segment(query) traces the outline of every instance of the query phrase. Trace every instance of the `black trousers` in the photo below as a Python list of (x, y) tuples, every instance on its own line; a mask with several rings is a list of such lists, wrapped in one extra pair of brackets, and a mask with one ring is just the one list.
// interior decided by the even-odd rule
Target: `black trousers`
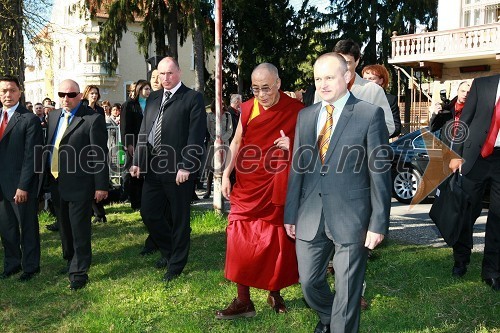
[(57, 217), (59, 221), (60, 225), (59, 229), (61, 238), (63, 254), (63, 258), (69, 262), (69, 277), (70, 281), (83, 280), (87, 280), (92, 257), (91, 244), (91, 227), (92, 209), (93, 197), (83, 201), (66, 201), (62, 199), (59, 193), (57, 181), (52, 179), (50, 188), (52, 197), (56, 206)]
[(472, 206), (472, 217), (468, 224), (464, 225), (458, 241), (453, 247), (454, 261), (469, 263), (471, 252), (473, 245), (473, 227), (482, 210), (482, 200), (486, 186), (490, 183), (490, 203), (486, 225), (484, 254), (482, 265), (482, 278), (496, 278), (500, 277), (500, 149), (495, 149), (492, 155), (486, 158), (479, 156), (470, 172), (465, 177), (470, 181), (464, 182), (464, 189), (469, 194), (473, 201)]
[[(142, 189), (144, 181), (143, 177), (139, 178), (133, 177), (128, 173), (126, 173), (123, 178), (123, 190), (128, 196), (131, 206), (132, 210), (139, 210), (141, 207)], [(133, 157), (127, 153), (127, 164), (125, 168), (128, 170), (132, 163)]]
[(39, 227), (37, 214), (38, 202), (37, 198), (29, 196), (27, 202), (16, 206), (15, 202), (4, 199), (0, 201), (0, 234), (4, 250), (4, 272), (10, 272), (22, 266), (23, 272), (32, 273), (36, 271), (40, 268), (40, 244)]
[(183, 270), (187, 262), (189, 252), (191, 227), (190, 226), (190, 204), (195, 182), (193, 177), (178, 186), (175, 182), (166, 182), (165, 178), (150, 171), (145, 177), (142, 195), (141, 215), (144, 223), (148, 229), (151, 239), (158, 247), (163, 257), (168, 258), (168, 265), (167, 270), (173, 274), (180, 274)]

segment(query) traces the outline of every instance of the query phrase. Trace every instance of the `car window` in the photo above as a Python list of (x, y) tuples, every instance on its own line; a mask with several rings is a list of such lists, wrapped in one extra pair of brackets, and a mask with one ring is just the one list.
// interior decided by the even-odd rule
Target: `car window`
[(440, 130), (435, 132), (426, 132), (422, 133), (414, 139), (412, 144), (415, 149), (441, 149), (442, 147), (442, 143), (440, 139), (439, 138), (440, 134)]

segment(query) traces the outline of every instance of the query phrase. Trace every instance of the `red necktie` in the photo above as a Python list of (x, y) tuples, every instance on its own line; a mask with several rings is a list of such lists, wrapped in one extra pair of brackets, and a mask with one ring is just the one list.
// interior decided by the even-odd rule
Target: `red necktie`
[(8, 116), (7, 111), (4, 111), (4, 112), (1, 124), (0, 125), (0, 140), (3, 136), (3, 135), (8, 123)]
[(500, 98), (496, 104), (491, 122), (490, 129), (489, 129), (487, 138), (481, 150), (481, 154), (483, 158), (485, 158), (492, 154), (497, 136), (499, 131), (500, 125)]

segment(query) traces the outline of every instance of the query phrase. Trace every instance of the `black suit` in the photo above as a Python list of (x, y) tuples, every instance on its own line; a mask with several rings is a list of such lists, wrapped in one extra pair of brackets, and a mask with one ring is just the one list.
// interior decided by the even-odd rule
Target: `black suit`
[(481, 149), (487, 137), (495, 107), (500, 76), (498, 74), (493, 76), (478, 78), (473, 81), (472, 85), (461, 115), (460, 121), (464, 122), (468, 131), (467, 133), (457, 133), (456, 138), (465, 137), (465, 140), (453, 142), (453, 150), (465, 159), (461, 170), (466, 179), (464, 183), (464, 188), (470, 195), (473, 200), (472, 217), (470, 223), (465, 225), (458, 241), (453, 247), (455, 261), (466, 263), (470, 261), (471, 250), (473, 245), (472, 230), (474, 224), (481, 211), (481, 202), (486, 184), (491, 183), (490, 203), (486, 227), (484, 255), (482, 267), (482, 275), (483, 279), (500, 277), (500, 147), (496, 147), (492, 155), (484, 158), (480, 155)]
[[(0, 163), (1, 167), (0, 178), (0, 233), (5, 253), (4, 272), (12, 272), (22, 265), (24, 272), (31, 273), (39, 270), (40, 260), (40, 247), (39, 228), (37, 214), (37, 200), (38, 178), (34, 171), (40, 167), (41, 154), (35, 154), (35, 145), (41, 146), (43, 142), (42, 132), (39, 120), (34, 114), (19, 104), (8, 123), (3, 136), (0, 140)], [(14, 202), (14, 198), (17, 188), (28, 192), (28, 201), (19, 205)]]
[(390, 135), (390, 138), (396, 137), (400, 135), (401, 133), (401, 124), (400, 111), (398, 101), (398, 97), (394, 95), (387, 93), (385, 93), (391, 110), (394, 122), (395, 127), (395, 131)]
[[(126, 149), (129, 145), (135, 148), (143, 117), (143, 111), (138, 100), (128, 99), (122, 106), (122, 112), (120, 124), (121, 139)], [(136, 210), (141, 208), (141, 200), (143, 183), (143, 179), (141, 178), (130, 177), (130, 173), (124, 176), (124, 191), (128, 194), (132, 209)], [(128, 148), (127, 151), (127, 163), (126, 168), (130, 167), (133, 158), (129, 153)]]
[[(63, 257), (70, 263), (69, 276), (71, 281), (88, 279), (87, 273), (91, 262), (91, 226), (92, 204), (96, 190), (109, 191), (109, 171), (107, 163), (108, 150), (107, 145), (107, 132), (104, 117), (85, 106), (81, 104), (62, 137), (59, 149), (59, 176), (57, 180), (50, 175), (50, 156), (47, 156), (47, 166), (46, 171), (49, 175), (52, 197), (57, 208), (63, 251)], [(61, 115), (61, 109), (51, 111), (48, 121), (48, 145), (45, 150), (51, 152), (55, 134)]]
[[(198, 92), (192, 90), (181, 84), (180, 88), (173, 94), (167, 102), (163, 113), (161, 129), (161, 152), (157, 155), (152, 153), (148, 137), (154, 129), (154, 123), (158, 116), (164, 93), (163, 89), (153, 92), (148, 98), (140, 131), (133, 164), (139, 166), (145, 177), (141, 203), (141, 216), (153, 240), (158, 246), (163, 256), (168, 259), (168, 272), (172, 274), (180, 274), (187, 262), (190, 242), (190, 205), (196, 174), (200, 167), (199, 157), (203, 152), (202, 148), (204, 136), (206, 132), (206, 115), (202, 95)], [(176, 186), (176, 177), (178, 169), (190, 171), (189, 180)]]

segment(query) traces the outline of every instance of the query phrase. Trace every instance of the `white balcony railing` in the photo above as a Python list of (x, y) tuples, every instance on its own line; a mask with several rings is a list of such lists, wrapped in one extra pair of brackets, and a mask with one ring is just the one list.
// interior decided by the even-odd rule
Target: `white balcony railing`
[(79, 70), (80, 74), (93, 75), (107, 75), (108, 72), (103, 64), (96, 62), (87, 62), (83, 63), (79, 63)]
[(453, 30), (430, 32), (425, 32), (418, 34), (395, 36), (391, 37), (392, 47), (392, 58), (388, 61), (391, 63), (402, 63), (418, 61), (436, 61), (457, 58), (469, 58), (481, 56), (494, 56), (500, 53), (500, 22), (496, 23)]

